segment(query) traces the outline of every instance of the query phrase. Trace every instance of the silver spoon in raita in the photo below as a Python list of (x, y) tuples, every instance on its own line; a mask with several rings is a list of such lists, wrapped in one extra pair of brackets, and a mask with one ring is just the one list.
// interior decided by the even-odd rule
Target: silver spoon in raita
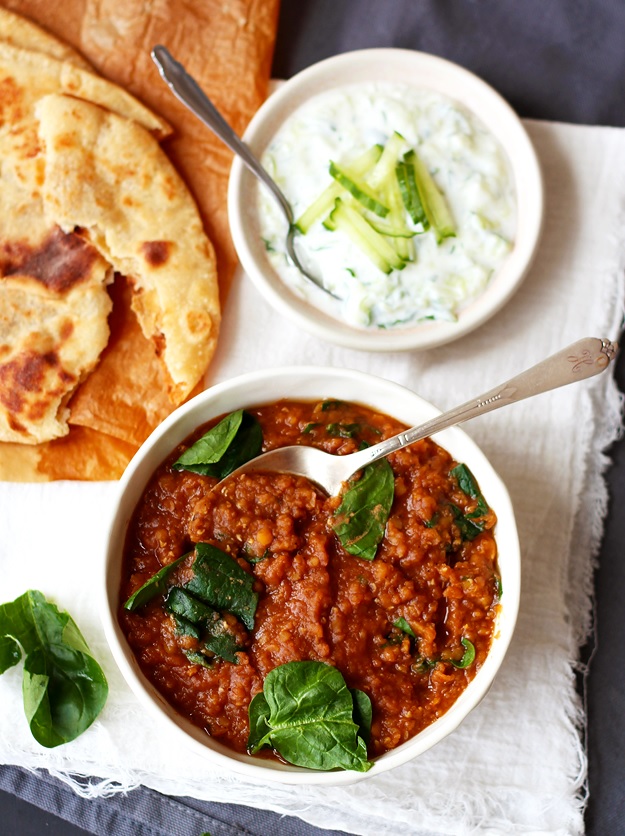
[(287, 221), (286, 251), (295, 266), (305, 277), (331, 296), (339, 298), (323, 285), (323, 280), (304, 267), (296, 251), (294, 240), (297, 230), (295, 225), (292, 207), (282, 191), (250, 149), (248, 145), (241, 140), (194, 79), (163, 45), (157, 45), (152, 51), (152, 57), (159, 70), (161, 76), (176, 97), (244, 162), (246, 166), (268, 189), (279, 205)]

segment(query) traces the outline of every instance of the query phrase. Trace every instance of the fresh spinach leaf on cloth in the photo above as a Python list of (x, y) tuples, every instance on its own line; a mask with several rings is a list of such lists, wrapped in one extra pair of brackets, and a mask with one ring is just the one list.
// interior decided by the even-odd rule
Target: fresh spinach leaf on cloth
[(261, 453), (263, 439), (261, 427), (256, 418), (244, 410), (238, 410), (228, 415), (199, 439), (180, 456), (172, 466), (177, 470), (186, 470), (220, 479), (224, 478), (238, 467)]
[(390, 465), (385, 458), (365, 467), (361, 478), (350, 486), (342, 497), (342, 501), (335, 513), (335, 521), (334, 530), (344, 548), (350, 553), (367, 560), (373, 560), (380, 542), (383, 538), (394, 497), (394, 476)]
[(12, 602), (0, 606), (0, 675), (20, 661), (24, 651), (23, 698), (25, 711), (33, 737), (43, 746), (51, 748), (75, 739), (91, 725), (102, 709), (108, 696), (108, 685), (102, 669), (93, 657), (77, 626), (68, 613), (60, 610), (38, 591), (30, 590)]
[(294, 765), (318, 770), (347, 769), (363, 772), (369, 770), (373, 764), (368, 759), (364, 734), (368, 738), (371, 720), (371, 704), (367, 695), (358, 690), (355, 699), (338, 669), (323, 662), (311, 661), (296, 661), (284, 664), (272, 670), (266, 677), (263, 690), (253, 698), (249, 708), (250, 728), (248, 750), (252, 755), (265, 746), (271, 746), (286, 760)]

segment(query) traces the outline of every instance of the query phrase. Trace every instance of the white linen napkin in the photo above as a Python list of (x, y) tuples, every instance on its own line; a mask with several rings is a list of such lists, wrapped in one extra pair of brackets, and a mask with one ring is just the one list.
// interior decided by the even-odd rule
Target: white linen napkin
[[(107, 649), (94, 605), (101, 580), (105, 525), (117, 484), (0, 484), (0, 601), (12, 600), (28, 588), (36, 588), (72, 613), (108, 676), (112, 692), (100, 719), (78, 740), (48, 752), (31, 738), (21, 707), (21, 666), (0, 676), (0, 763), (46, 768), (72, 783), (70, 773), (100, 776), (81, 794), (102, 795), (144, 784), (165, 793), (249, 805), (297, 815), (315, 825), (360, 834), (578, 834), (583, 832), (586, 762), (583, 745), (584, 711), (574, 685), (579, 646), (589, 630), (592, 569), (606, 507), (603, 450), (620, 430), (620, 398), (610, 374), (605, 374), (478, 419), (466, 426), (508, 486), (516, 511), (523, 557), (521, 606), (517, 629), (506, 660), (489, 694), (455, 733), (410, 764), (346, 788), (264, 786), (215, 769), (156, 730), (122, 680)], [(403, 383), (442, 409), (458, 404), (583, 336), (617, 338), (623, 311), (625, 130), (530, 122), (526, 124), (537, 149), (546, 180), (547, 220), (537, 259), (516, 296), (492, 320), (462, 341), (424, 353), (378, 355), (339, 349), (308, 336), (270, 310), (246, 277), (237, 281), (227, 308), (219, 351), (211, 371), (211, 383), (259, 368), (299, 364), (323, 364), (361, 369)]]

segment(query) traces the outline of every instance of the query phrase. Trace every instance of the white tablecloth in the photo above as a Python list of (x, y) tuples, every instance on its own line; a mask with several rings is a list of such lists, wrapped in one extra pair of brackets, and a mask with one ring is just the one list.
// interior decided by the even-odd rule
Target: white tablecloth
[[(117, 484), (0, 484), (0, 601), (12, 600), (28, 588), (36, 588), (71, 612), (106, 671), (112, 691), (100, 719), (78, 740), (48, 752), (31, 738), (21, 706), (21, 667), (0, 676), (0, 763), (47, 768), (71, 781), (67, 773), (100, 776), (82, 794), (102, 795), (142, 783), (165, 793), (252, 805), (299, 816), (316, 825), (361, 834), (574, 834), (583, 832), (586, 764), (583, 742), (585, 715), (574, 684), (578, 649), (589, 629), (592, 568), (606, 506), (603, 450), (620, 428), (619, 395), (608, 373), (478, 419), (465, 429), (482, 447), (509, 488), (516, 511), (523, 557), (521, 610), (510, 652), (491, 691), (458, 731), (413, 763), (347, 788), (323, 789), (256, 785), (213, 768), (158, 734), (120, 677), (105, 644), (96, 611), (107, 518)], [(443, 409), (458, 404), (583, 336), (617, 338), (624, 305), (625, 130), (532, 122), (526, 124), (537, 149), (546, 180), (547, 220), (537, 259), (518, 293), (495, 318), (461, 341), (424, 353), (376, 355), (335, 348), (309, 337), (271, 311), (244, 276), (237, 281), (227, 307), (218, 354), (210, 370), (211, 383), (262, 367), (301, 364), (324, 364), (362, 369), (402, 383)]]

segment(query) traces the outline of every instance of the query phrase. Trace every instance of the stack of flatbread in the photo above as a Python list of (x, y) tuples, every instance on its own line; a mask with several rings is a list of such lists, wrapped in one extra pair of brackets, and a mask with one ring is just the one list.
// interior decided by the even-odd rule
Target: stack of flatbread
[[(161, 85), (155, 104), (164, 103), (167, 121), (125, 89), (97, 72), (76, 50), (31, 21), (0, 6), (0, 479), (117, 478), (144, 437), (177, 405), (203, 385), (205, 371), (215, 349), (220, 319), (219, 290), (224, 297), (235, 260), (225, 221), (225, 191), (230, 158), (220, 147), (211, 149), (206, 130), (193, 124), (162, 84), (149, 58), (150, 45), (167, 41), (166, 28), (179, 33), (192, 24), (191, 54), (186, 56), (183, 42), (175, 52), (182, 61), (192, 66), (199, 39), (196, 19), (173, 22), (158, 17), (168, 5), (187, 16), (195, 14), (186, 4), (126, 1), (116, 17), (105, 18), (107, 3), (70, 0), (53, 6), (57, 19), (62, 9), (75, 13), (61, 19), (81, 22), (79, 43), (101, 60), (99, 70), (135, 87), (146, 72), (145, 92)], [(222, 24), (222, 39), (211, 29), (213, 43), (227, 45), (232, 37), (251, 57), (255, 93), (244, 87), (235, 109), (247, 122), (266, 93), (278, 0), (249, 17), (258, 5), (251, 0), (234, 0), (227, 9), (215, 4), (212, 26)], [(222, 56), (222, 67), (234, 67), (230, 87), (240, 84), (241, 73), (230, 53)], [(10, 1), (41, 17), (49, 4)], [(179, 171), (193, 184), (196, 202)], [(133, 70), (131, 79), (120, 78), (125, 67)], [(115, 41), (116, 31), (121, 41), (135, 38), (133, 46)], [(175, 131), (164, 152), (159, 143), (171, 135)], [(207, 2), (201, 10), (204, 16), (213, 4)], [(125, 66), (116, 57), (125, 50)], [(141, 23), (142, 38), (132, 27)], [(219, 56), (210, 56), (212, 71)]]

